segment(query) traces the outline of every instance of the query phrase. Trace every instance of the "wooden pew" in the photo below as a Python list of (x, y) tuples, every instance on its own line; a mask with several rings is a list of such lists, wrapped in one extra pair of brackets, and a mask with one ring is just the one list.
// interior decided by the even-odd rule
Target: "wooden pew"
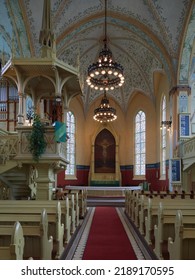
[(175, 209), (179, 209), (180, 205), (184, 205), (190, 209), (190, 208), (195, 206), (195, 200), (193, 199), (188, 198), (182, 199), (180, 197), (176, 197), (172, 200), (171, 197), (161, 198), (163, 197), (152, 197), (154, 198), (149, 198), (144, 200), (144, 201), (141, 205), (139, 216), (139, 222), (140, 232), (145, 235), (145, 238), (148, 243), (151, 244), (151, 237), (150, 239), (151, 230), (153, 230), (154, 226), (157, 222), (158, 208), (160, 202), (163, 202), (164, 206), (169, 207), (167, 206), (172, 207)]
[(69, 211), (69, 198), (65, 199), (61, 201), (51, 200), (14, 200), (2, 201), (0, 205), (0, 207), (7, 207), (8, 205), (11, 207), (34, 207), (36, 208), (38, 213), (40, 210), (38, 209), (46, 208), (48, 216), (48, 218), (54, 214), (56, 215), (58, 213), (57, 208), (58, 210), (58, 203), (60, 204), (61, 210), (61, 218), (62, 224), (66, 225), (65, 226), (65, 230), (67, 230), (69, 235), (68, 239), (69, 241), (70, 235), (70, 230), (67, 229), (69, 228), (70, 228), (71, 219)]
[(86, 213), (87, 211), (87, 190), (85, 189), (78, 189), (80, 190), (72, 189), (65, 189), (64, 188), (63, 193), (75, 194), (73, 195), (78, 194), (78, 199), (77, 197), (75, 202), (77, 203), (78, 200), (79, 214), (79, 218), (82, 219)]
[[(187, 198), (194, 199), (194, 192), (192, 191), (187, 193), (183, 191), (179, 193), (175, 191), (174, 192), (164, 191), (145, 191), (135, 190), (131, 195), (128, 191), (128, 195), (126, 194), (127, 199), (129, 199), (129, 204), (131, 205), (126, 205), (126, 209), (130, 209), (126, 211), (128, 215), (135, 223), (138, 228), (139, 226), (139, 216), (140, 208), (147, 204), (147, 200), (149, 197), (152, 198), (156, 198), (156, 197), (161, 199), (166, 198), (172, 198), (170, 199), (178, 198), (176, 199), (183, 198)], [(145, 221), (143, 216), (141, 216), (142, 223), (146, 222)], [(140, 230), (143, 235), (143, 227), (141, 226)], [(131, 196), (131, 198), (128, 197)]]
[[(44, 207), (46, 209), (49, 226), (48, 229), (48, 234), (53, 236), (54, 240), (54, 245), (55, 259), (59, 259), (64, 249), (64, 245), (68, 243), (70, 239), (70, 229), (71, 219), (69, 215), (69, 200), (68, 198), (64, 201), (58, 201), (26, 200), (20, 200), (22, 201), (17, 200), (3, 201), (0, 206), (0, 215), (2, 214), (6, 215), (11, 213), (15, 213), (19, 215), (23, 213), (31, 215), (32, 214), (39, 215)], [(64, 223), (62, 223), (62, 218), (63, 220)]]
[[(134, 220), (135, 224), (139, 229), (141, 234), (144, 235), (145, 233), (145, 217), (147, 216), (148, 206), (148, 201), (153, 198), (150, 194), (150, 196), (140, 195), (142, 196), (137, 197), (135, 202), (134, 209)], [(159, 197), (154, 197), (154, 201), (156, 199), (158, 199), (159, 200), (163, 198), (161, 196)]]
[(13, 212), (12, 213), (0, 214), (0, 224), (8, 228), (13, 225), (16, 221), (20, 221), (21, 226), (22, 224), (23, 234), (25, 239), (24, 254), (24, 258), (30, 258), (28, 257), (36, 258), (44, 260), (52, 260), (53, 241), (53, 237), (51, 235), (48, 239), (48, 224), (47, 213), (45, 209), (43, 209), (40, 215), (20, 213), (20, 214)]
[(126, 212), (127, 214), (131, 219), (133, 221), (136, 223), (138, 222), (134, 220), (136, 220), (136, 216), (135, 211), (136, 203), (138, 203), (140, 197), (140, 193), (139, 191), (129, 190), (127, 191), (126, 192), (126, 199), (127, 201), (125, 202)]
[(132, 218), (131, 215), (131, 206), (133, 205), (135, 197), (137, 192), (133, 190), (126, 190), (125, 193), (125, 211), (128, 216)]
[(179, 193), (180, 192), (174, 191), (175, 192), (163, 191), (150, 191), (136, 190), (132, 192), (126, 190), (126, 202), (125, 209), (126, 213), (131, 219), (139, 229), (142, 235), (145, 235), (145, 217), (147, 216), (148, 198), (152, 198), (157, 201), (159, 198), (159, 200), (166, 199), (184, 199), (186, 198), (194, 200), (194, 192), (187, 192), (187, 193), (183, 191)]
[[(140, 229), (141, 233), (145, 235), (145, 238), (149, 245), (150, 243), (151, 245), (151, 232), (153, 229), (155, 224), (157, 224), (157, 220), (159, 203), (163, 202), (168, 206), (172, 204), (173, 199), (169, 196), (165, 198), (161, 196), (159, 197), (157, 197), (145, 199), (144, 203), (141, 205), (140, 216)], [(177, 205), (181, 202), (176, 202), (176, 206)], [(178, 200), (181, 201), (181, 199)]]
[(74, 221), (72, 223), (72, 233), (74, 232), (76, 228), (79, 224), (79, 205), (78, 192), (72, 193), (74, 192), (69, 192), (64, 191), (63, 190), (64, 196), (69, 198), (69, 203), (70, 205), (69, 210), (71, 214), (72, 217), (74, 217)]
[(14, 226), (8, 227), (0, 225), (0, 236), (10, 236), (10, 245), (8, 246), (1, 246), (0, 249), (0, 260), (23, 260), (24, 245), (24, 241), (23, 230), (21, 225), (18, 221), (16, 222), (15, 222)]
[(79, 217), (80, 219), (84, 218), (84, 217), (87, 212), (87, 190), (86, 190), (83, 189), (78, 191), (72, 190), (71, 189), (71, 193), (75, 194), (73, 193), (78, 192), (79, 208)]
[(195, 249), (194, 251), (195, 245), (195, 227), (185, 227), (183, 223), (183, 218), (182, 211), (178, 210), (176, 214), (175, 221), (175, 237), (173, 242), (173, 238), (169, 237), (168, 240), (168, 249), (171, 261), (172, 260), (194, 260), (195, 258)]
[[(67, 189), (62, 187), (57, 189), (55, 195), (54, 194), (54, 199), (61, 200), (63, 200), (66, 194), (74, 194), (76, 196), (75, 201), (76, 204), (78, 209), (75, 209), (77, 214), (78, 210), (79, 210), (79, 214), (78, 216), (81, 220), (83, 218), (87, 211), (87, 190), (85, 189), (77, 189), (79, 190), (73, 189)], [(78, 198), (77, 196), (78, 194)], [(78, 219), (77, 220), (78, 222)]]
[(75, 231), (76, 227), (79, 223), (79, 213), (78, 200), (78, 196), (76, 196), (73, 194), (71, 194), (69, 190), (65, 191), (63, 191), (57, 190), (56, 195), (56, 199), (61, 201), (66, 200), (67, 197), (69, 201), (69, 210), (71, 218), (71, 227), (70, 231), (72, 235)]
[[(159, 202), (158, 215), (158, 224), (154, 226), (154, 230), (155, 244), (154, 251), (157, 256), (159, 259), (163, 259), (163, 245), (168, 239), (168, 237), (174, 238), (175, 217), (177, 213), (178, 209), (177, 208), (173, 208), (171, 204), (169, 209), (169, 206), (163, 207), (163, 203)], [(195, 226), (195, 207), (189, 208), (188, 205), (180, 205), (180, 210), (182, 210), (183, 218), (183, 223), (184, 225), (188, 224), (194, 224), (194, 228)]]
[(152, 194), (148, 192), (143, 194), (141, 193), (137, 193), (134, 199), (132, 206), (131, 215), (132, 219), (135, 223), (135, 224), (139, 229), (142, 235), (143, 233), (144, 235), (145, 231), (144, 227), (145, 221), (145, 214), (147, 213), (148, 199), (150, 198), (159, 199), (159, 200), (163, 199), (165, 194), (159, 193), (157, 191), (155, 196), (150, 195)]
[(75, 198), (73, 194), (65, 194), (65, 197), (67, 197), (69, 201), (69, 210), (71, 218), (71, 223), (70, 230), (71, 236), (75, 231), (77, 223), (77, 217), (79, 214), (80, 213), (76, 212), (78, 208), (76, 208), (75, 203)]

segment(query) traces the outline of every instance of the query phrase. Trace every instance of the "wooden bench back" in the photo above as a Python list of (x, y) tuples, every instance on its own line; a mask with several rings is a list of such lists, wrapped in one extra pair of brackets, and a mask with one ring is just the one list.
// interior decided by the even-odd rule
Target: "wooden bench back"
[(28, 252), (34, 252), (35, 255), (41, 259), (45, 260), (49, 260), (52, 258), (53, 242), (53, 237), (49, 236), (48, 229), (48, 218), (46, 209), (42, 209), (38, 214), (38, 210), (36, 208), (35, 214), (31, 209), (31, 212), (27, 213), (23, 209), (23, 213), (20, 208), (18, 212), (16, 207), (14, 211), (12, 207), (11, 211), (6, 210), (0, 212), (0, 223), (1, 227), (8, 227), (9, 224), (14, 224), (18, 220), (22, 226), (23, 230), (23, 235), (26, 240), (38, 237), (39, 243), (32, 243), (36, 248), (35, 250), (29, 240), (25, 245), (24, 252), (25, 257), (32, 257), (32, 254)]
[(179, 209), (176, 214), (175, 221), (175, 230), (174, 239), (170, 237), (169, 239), (168, 237), (168, 249), (170, 257), (170, 259), (177, 260), (194, 260), (195, 258), (195, 252), (194, 248), (195, 244), (195, 227), (192, 228), (187, 226), (185, 228), (183, 221), (183, 212)]
[(17, 221), (11, 228), (7, 229), (6, 229), (2, 226), (0, 226), (0, 236), (5, 235), (9, 235), (11, 236), (10, 241), (10, 245), (7, 247), (0, 247), (0, 260), (23, 260), (24, 245), (24, 241), (23, 230), (21, 224)]

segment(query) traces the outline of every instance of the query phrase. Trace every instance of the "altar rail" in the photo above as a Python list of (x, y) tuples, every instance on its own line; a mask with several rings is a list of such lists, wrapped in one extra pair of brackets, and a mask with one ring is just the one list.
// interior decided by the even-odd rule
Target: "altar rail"
[(129, 186), (123, 187), (125, 186), (116, 187), (112, 187), (104, 186), (106, 187), (100, 186), (66, 186), (65, 189), (70, 190), (85, 190), (87, 194), (87, 197), (91, 197), (96, 196), (96, 197), (101, 196), (103, 197), (108, 196), (125, 196), (125, 192), (129, 190), (139, 190), (142, 188), (139, 186)]

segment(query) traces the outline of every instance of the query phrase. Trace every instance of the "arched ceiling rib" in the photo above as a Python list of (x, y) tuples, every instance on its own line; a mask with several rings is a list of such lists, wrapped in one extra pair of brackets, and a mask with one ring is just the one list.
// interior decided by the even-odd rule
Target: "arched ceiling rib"
[[(120, 0), (108, 0), (107, 34), (108, 33), (109, 46), (116, 61), (123, 65), (125, 72), (125, 83), (122, 89), (116, 89), (108, 94), (125, 110), (133, 92), (138, 91), (144, 92), (151, 100), (155, 99), (154, 93), (153, 74), (156, 71), (164, 70), (170, 82), (170, 86), (175, 83), (176, 79), (182, 39), (184, 35), (185, 26), (194, 2), (190, 0)], [(82, 98), (85, 110), (103, 93), (89, 90), (85, 83), (88, 65), (95, 62), (103, 45), (102, 41), (104, 34), (104, 0), (51, 0), (51, 5), (53, 29), (56, 37), (56, 41), (57, 57), (70, 64), (79, 68), (79, 78), (83, 93)], [(42, 22), (43, 0), (21, 0), (15, 1), (5, 0), (0, 2), (0, 55), (5, 54), (5, 60), (8, 60), (13, 52), (17, 56), (29, 57), (31, 56), (40, 57), (39, 34)], [(194, 11), (190, 21), (189, 30), (186, 37), (186, 41), (192, 41), (194, 29)], [(186, 75), (186, 68), (185, 64), (187, 59), (183, 56), (181, 60), (181, 65), (180, 78)], [(186, 53), (187, 44), (184, 44), (184, 49)]]

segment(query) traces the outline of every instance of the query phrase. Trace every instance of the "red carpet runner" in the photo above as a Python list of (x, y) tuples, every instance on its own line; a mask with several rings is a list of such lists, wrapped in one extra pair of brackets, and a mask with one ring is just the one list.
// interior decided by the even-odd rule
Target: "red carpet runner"
[(82, 260), (135, 260), (137, 259), (133, 249), (119, 217), (115, 208), (113, 207), (96, 207), (89, 234)]

